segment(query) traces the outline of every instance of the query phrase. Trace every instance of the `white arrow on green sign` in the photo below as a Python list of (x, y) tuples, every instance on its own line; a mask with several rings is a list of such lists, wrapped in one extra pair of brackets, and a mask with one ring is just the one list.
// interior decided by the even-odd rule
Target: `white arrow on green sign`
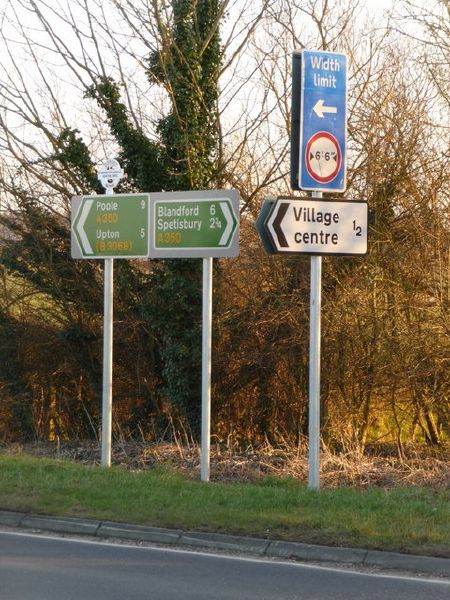
[(90, 259), (110, 257), (123, 258), (140, 258), (148, 256), (149, 236), (149, 194), (118, 194), (116, 195), (106, 195), (73, 197), (72, 202), (72, 211), (71, 244), (73, 258), (86, 258)]
[(238, 252), (238, 242), (237, 238), (239, 201), (237, 192), (233, 190), (213, 190), (207, 191), (151, 194), (152, 212), (150, 257), (207, 257), (236, 256)]

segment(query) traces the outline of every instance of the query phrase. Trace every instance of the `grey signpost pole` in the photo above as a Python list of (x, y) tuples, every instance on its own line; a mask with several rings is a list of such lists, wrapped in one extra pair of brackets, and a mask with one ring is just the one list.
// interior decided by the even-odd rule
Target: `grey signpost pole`
[(202, 405), (201, 428), (201, 481), (205, 482), (209, 482), (210, 476), (210, 448), (211, 394), (211, 351), (212, 329), (212, 287), (213, 257), (207, 257), (203, 259), (203, 292), (202, 315)]
[[(310, 335), (309, 358), (309, 421), (308, 425), (309, 437), (309, 459), (308, 488), (313, 489), (319, 489), (320, 485), (320, 385), (321, 341), (321, 288), (322, 266), (322, 256), (311, 256), (310, 273)], [(322, 198), (322, 192), (312, 192), (312, 198)]]
[[(103, 333), (103, 372), (102, 395), (102, 415), (101, 462), (102, 466), (111, 466), (112, 413), (112, 378), (113, 356), (113, 290), (114, 268), (114, 258), (107, 256), (104, 260), (104, 310)], [(119, 164), (116, 160), (110, 159), (98, 169), (98, 177), (108, 196), (114, 194), (114, 188), (123, 176), (123, 172), (120, 168)]]
[(113, 292), (114, 260), (112, 257), (104, 258), (104, 311), (103, 334), (103, 373), (102, 396), (102, 430), (101, 465), (111, 467), (112, 398), (112, 370), (113, 348)]

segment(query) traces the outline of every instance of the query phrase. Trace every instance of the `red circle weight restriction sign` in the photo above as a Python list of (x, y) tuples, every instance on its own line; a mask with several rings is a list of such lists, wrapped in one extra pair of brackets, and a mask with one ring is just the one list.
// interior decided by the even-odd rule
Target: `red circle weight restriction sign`
[(306, 145), (305, 158), (307, 171), (312, 178), (321, 183), (327, 183), (332, 181), (337, 175), (341, 167), (342, 157), (340, 147), (336, 138), (331, 134), (327, 132), (318, 132), (309, 139)]

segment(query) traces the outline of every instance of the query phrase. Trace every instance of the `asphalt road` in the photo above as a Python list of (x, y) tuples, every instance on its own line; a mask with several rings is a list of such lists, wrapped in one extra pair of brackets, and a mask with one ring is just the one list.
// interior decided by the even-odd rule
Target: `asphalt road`
[(412, 600), (447, 600), (450, 596), (450, 582), (412, 577), (390, 576), (353, 572), (288, 562), (244, 558), (176, 550), (134, 546), (11, 532), (0, 532), (0, 600), (232, 600)]

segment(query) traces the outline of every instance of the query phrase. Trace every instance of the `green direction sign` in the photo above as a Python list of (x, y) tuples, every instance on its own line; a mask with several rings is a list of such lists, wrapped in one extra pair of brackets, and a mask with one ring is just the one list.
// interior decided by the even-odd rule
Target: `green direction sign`
[(148, 257), (149, 235), (149, 194), (118, 194), (116, 195), (106, 195), (73, 197), (72, 202), (72, 213), (71, 242), (73, 258), (103, 258), (107, 257), (126, 258)]
[(236, 256), (238, 252), (238, 243), (237, 239), (239, 202), (237, 193), (233, 190), (213, 190), (209, 191), (151, 194), (152, 209), (151, 240), (150, 257), (207, 257)]

